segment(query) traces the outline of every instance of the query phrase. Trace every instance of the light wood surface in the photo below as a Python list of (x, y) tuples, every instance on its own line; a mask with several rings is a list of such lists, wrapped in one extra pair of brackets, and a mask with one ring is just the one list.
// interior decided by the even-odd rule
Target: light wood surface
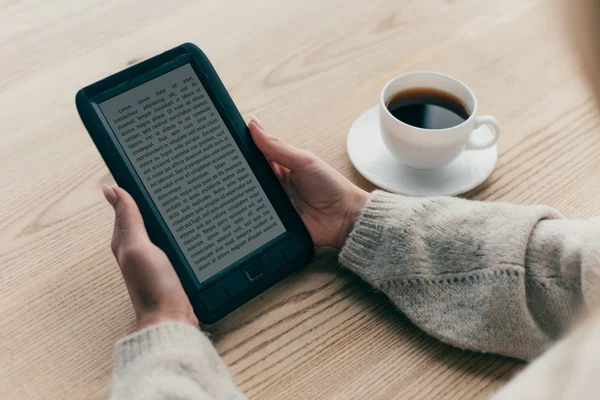
[[(188, 40), (204, 48), (243, 114), (257, 114), (269, 130), (293, 144), (312, 150), (363, 188), (373, 188), (352, 168), (345, 151), (345, 137), (352, 122), (362, 111), (376, 103), (380, 88), (392, 76), (409, 70), (428, 69), (449, 73), (468, 83), (478, 96), (481, 112), (495, 115), (503, 126), (498, 167), (488, 182), (466, 196), (482, 200), (549, 204), (573, 219), (600, 215), (600, 136), (595, 106), (566, 45), (552, 0), (308, 0), (202, 1), (0, 0), (0, 399), (98, 399), (106, 396), (114, 341), (133, 330), (134, 318), (125, 287), (109, 248), (113, 214), (100, 195), (100, 185), (113, 181), (77, 116), (74, 101), (75, 90), (138, 61)], [(481, 398), (496, 390), (522, 366), (514, 360), (459, 351), (431, 339), (410, 324), (382, 296), (339, 267), (333, 252), (321, 251), (313, 263), (210, 328), (215, 344), (244, 392), (253, 399), (375, 398)]]

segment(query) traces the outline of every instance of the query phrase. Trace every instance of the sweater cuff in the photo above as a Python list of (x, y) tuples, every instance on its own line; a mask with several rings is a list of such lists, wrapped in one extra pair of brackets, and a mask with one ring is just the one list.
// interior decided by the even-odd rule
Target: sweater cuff
[(385, 241), (383, 239), (384, 233), (387, 227), (387, 219), (392, 214), (391, 211), (398, 208), (399, 203), (406, 199), (404, 196), (393, 194), (379, 190), (374, 190), (369, 199), (361, 211), (354, 224), (353, 228), (339, 254), (339, 260), (342, 265), (360, 276), (364, 279), (368, 280), (376, 271), (372, 268), (373, 262)]
[(114, 358), (114, 372), (118, 375), (124, 371), (139, 358), (157, 351), (162, 352), (166, 350), (176, 350), (189, 351), (189, 349), (195, 349), (195, 351), (205, 348), (212, 349), (212, 345), (207, 337), (198, 328), (186, 323), (178, 322), (165, 322), (148, 327), (138, 332), (133, 333), (119, 340), (115, 345)]

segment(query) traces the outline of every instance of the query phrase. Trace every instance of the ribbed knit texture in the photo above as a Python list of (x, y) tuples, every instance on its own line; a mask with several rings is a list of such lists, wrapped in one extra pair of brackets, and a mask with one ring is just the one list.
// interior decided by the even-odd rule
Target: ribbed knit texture
[(117, 400), (126, 399), (130, 400), (145, 399), (217, 399), (240, 400), (245, 398), (235, 385), (225, 365), (209, 340), (199, 329), (188, 324), (175, 322), (155, 325), (121, 339), (115, 346), (112, 399)]

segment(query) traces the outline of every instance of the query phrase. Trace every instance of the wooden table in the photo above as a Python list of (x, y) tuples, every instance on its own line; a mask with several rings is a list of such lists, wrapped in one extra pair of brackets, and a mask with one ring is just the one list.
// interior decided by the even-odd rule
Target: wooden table
[[(257, 114), (270, 131), (297, 146), (310, 149), (364, 188), (372, 188), (352, 167), (344, 150), (348, 127), (361, 112), (375, 103), (382, 85), (396, 74), (415, 69), (430, 69), (448, 73), (466, 81), (479, 96), (481, 112), (495, 115), (503, 126), (498, 167), (488, 182), (467, 196), (482, 200), (550, 204), (574, 219), (600, 214), (600, 133), (594, 105), (562, 36), (562, 27), (551, 2), (542, 0), (363, 0), (147, 1), (0, 0), (0, 371), (0, 399), (47, 399), (104, 398), (111, 373), (112, 347), (116, 339), (133, 330), (134, 318), (127, 293), (109, 246), (114, 215), (101, 196), (100, 185), (113, 181), (77, 116), (73, 98), (78, 88), (184, 41), (198, 43), (210, 57), (243, 114)], [(254, 399), (373, 398), (461, 398), (484, 397), (505, 383), (521, 365), (514, 360), (460, 351), (429, 338), (398, 313), (384, 297), (338, 266), (335, 253), (321, 250), (313, 264), (290, 277), (209, 329), (218, 348), (245, 394)]]

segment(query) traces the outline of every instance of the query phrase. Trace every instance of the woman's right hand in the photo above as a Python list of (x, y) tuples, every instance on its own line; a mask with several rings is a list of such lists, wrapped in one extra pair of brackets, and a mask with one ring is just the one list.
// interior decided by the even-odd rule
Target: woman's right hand
[(313, 154), (305, 150), (299, 149), (273, 136), (266, 133), (258, 119), (252, 118), (248, 125), (255, 143), (270, 163), (271, 167), (306, 226), (316, 247), (325, 246), (341, 249), (360, 211), (368, 199), (369, 194), (352, 183), (326, 163)]

